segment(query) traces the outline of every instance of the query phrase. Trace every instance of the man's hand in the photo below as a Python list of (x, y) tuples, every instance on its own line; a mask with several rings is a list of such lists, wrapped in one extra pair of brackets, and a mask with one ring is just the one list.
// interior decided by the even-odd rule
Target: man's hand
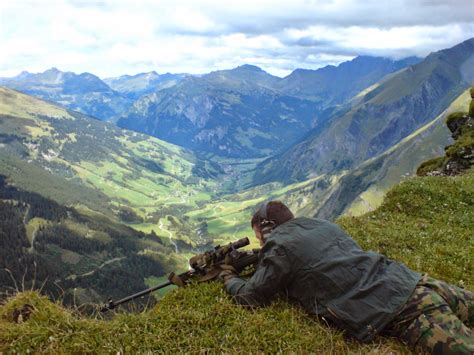
[(235, 268), (231, 265), (225, 264), (221, 264), (223, 265), (219, 265), (219, 266), (222, 271), (219, 273), (218, 278), (224, 282), (225, 283), (232, 278), (239, 276)]

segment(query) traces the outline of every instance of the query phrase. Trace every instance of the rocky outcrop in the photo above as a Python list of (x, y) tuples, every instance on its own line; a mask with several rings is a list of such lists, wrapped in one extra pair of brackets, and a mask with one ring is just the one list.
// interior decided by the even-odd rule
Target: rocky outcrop
[(474, 166), (474, 114), (473, 110), (474, 104), (474, 85), (470, 91), (472, 99), (470, 103), (469, 112), (455, 112), (450, 114), (445, 122), (452, 134), (452, 138), (455, 140), (454, 144), (445, 147), (445, 157), (438, 157), (427, 161), (421, 164), (417, 170), (417, 175), (421, 176), (448, 175), (453, 176), (461, 173)]

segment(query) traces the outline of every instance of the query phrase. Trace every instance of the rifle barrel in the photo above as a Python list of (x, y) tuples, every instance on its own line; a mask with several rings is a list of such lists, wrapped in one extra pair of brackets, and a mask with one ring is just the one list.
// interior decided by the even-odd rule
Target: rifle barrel
[(105, 312), (114, 309), (121, 304), (128, 302), (132, 300), (140, 297), (165, 287), (169, 286), (173, 283), (169, 280), (168, 282), (146, 289), (121, 299), (117, 301), (110, 301), (100, 309), (101, 312)]
[[(164, 283), (144, 290), (121, 299), (117, 301), (110, 300), (99, 310), (102, 312), (106, 312), (110, 310), (114, 309), (121, 304), (125, 303), (155, 291), (164, 288), (173, 284), (173, 282), (169, 281)], [(179, 277), (188, 277), (193, 273), (190, 271), (180, 273)]]

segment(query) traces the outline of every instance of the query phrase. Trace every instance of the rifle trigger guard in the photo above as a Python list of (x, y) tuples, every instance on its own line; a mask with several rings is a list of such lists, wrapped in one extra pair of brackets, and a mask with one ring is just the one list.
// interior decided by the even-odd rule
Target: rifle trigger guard
[(168, 277), (168, 280), (173, 284), (179, 287), (181, 287), (185, 286), (185, 282), (184, 281), (181, 277), (177, 275), (173, 272), (171, 272)]
[(217, 278), (222, 270), (218, 267), (215, 267), (210, 270), (204, 275), (199, 278), (199, 282), (204, 282), (212, 280)]

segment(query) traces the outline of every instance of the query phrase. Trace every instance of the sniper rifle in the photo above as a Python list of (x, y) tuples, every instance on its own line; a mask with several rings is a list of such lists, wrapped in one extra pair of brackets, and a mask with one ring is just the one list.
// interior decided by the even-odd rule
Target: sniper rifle
[(250, 266), (255, 266), (258, 262), (258, 248), (251, 251), (243, 251), (237, 250), (250, 244), (249, 238), (243, 238), (224, 246), (217, 245), (212, 249), (201, 254), (195, 255), (189, 260), (190, 270), (177, 275), (173, 271), (169, 274), (167, 282), (144, 290), (116, 301), (110, 299), (106, 304), (101, 307), (100, 311), (105, 312), (114, 309), (120, 305), (171, 285), (176, 285), (180, 287), (186, 286), (196, 275), (199, 282), (209, 281), (215, 279), (226, 266), (232, 266), (239, 274), (245, 269)]

